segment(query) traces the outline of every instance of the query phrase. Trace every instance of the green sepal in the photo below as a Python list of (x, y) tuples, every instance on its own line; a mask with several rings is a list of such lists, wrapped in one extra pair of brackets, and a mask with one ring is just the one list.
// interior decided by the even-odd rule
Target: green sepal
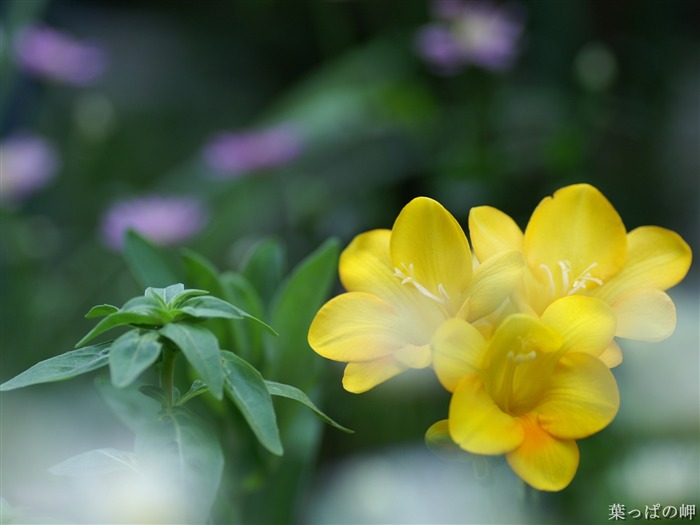
[(238, 408), (248, 423), (251, 429), (260, 442), (267, 450), (276, 455), (283, 455), (283, 449), (279, 433), (276, 416), (269, 391), (265, 382), (257, 369), (238, 356), (231, 352), (222, 350), (221, 355), (224, 372), (226, 393)]
[(49, 469), (49, 472), (58, 476), (96, 476), (108, 474), (118, 471), (128, 470), (137, 472), (135, 454), (131, 452), (122, 451), (111, 448), (103, 448), (85, 452), (77, 455), (65, 460)]
[(223, 396), (223, 390), (224, 376), (221, 363), (220, 352), (217, 339), (210, 331), (205, 328), (185, 323), (166, 324), (158, 332), (172, 342), (181, 350), (188, 361), (199, 374), (201, 378), (207, 385), (216, 399), (222, 400)]
[(37, 363), (27, 370), (0, 385), (0, 391), (7, 391), (36, 384), (66, 380), (97, 369), (108, 364), (111, 342), (108, 342), (73, 350)]
[(266, 380), (265, 383), (269, 393), (272, 395), (294, 400), (304, 405), (313, 411), (316, 416), (326, 423), (337, 429), (350, 434), (355, 432), (339, 424), (332, 419), (320, 410), (304, 392), (293, 386)]
[(153, 364), (160, 356), (162, 345), (156, 332), (141, 332), (137, 330), (132, 330), (123, 334), (112, 343), (109, 360), (111, 380), (114, 385), (119, 388), (126, 387), (138, 378), (140, 374)]

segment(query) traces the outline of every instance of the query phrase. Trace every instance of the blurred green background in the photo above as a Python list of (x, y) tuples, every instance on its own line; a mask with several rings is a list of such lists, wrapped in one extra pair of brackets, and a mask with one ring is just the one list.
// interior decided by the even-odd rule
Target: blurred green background
[[(0, 302), (2, 381), (39, 361), (70, 349), (93, 324), (81, 317), (94, 303), (120, 303), (140, 293), (118, 252), (105, 245), (100, 228), (107, 209), (118, 200), (156, 194), (196, 197), (206, 210), (206, 226), (183, 244), (211, 258), (222, 269), (237, 269), (249, 245), (269, 235), (285, 242), (290, 267), (332, 235), (346, 244), (361, 231), (390, 226), (401, 208), (413, 197), (424, 194), (442, 202), (465, 227), (470, 206), (488, 204), (506, 211), (523, 226), (539, 200), (563, 185), (586, 181), (598, 187), (619, 211), (628, 229), (652, 223), (678, 231), (697, 253), (699, 229), (700, 3), (689, 0), (631, 1), (521, 0), (515, 8), (522, 25), (512, 66), (497, 71), (469, 62), (446, 76), (421, 57), (415, 39), (425, 24), (440, 23), (433, 3), (415, 0), (297, 1), (293, 0), (185, 1), (5, 0), (0, 7), (1, 68), (1, 140), (22, 133), (40, 136), (53, 146), (59, 166), (50, 182), (29, 195), (0, 202)], [(324, 411), (357, 433), (347, 436), (326, 428), (313, 486), (300, 506), (299, 523), (458, 523), (544, 521), (555, 523), (605, 523), (613, 502), (632, 508), (700, 503), (700, 416), (698, 314), (698, 273), (696, 264), (682, 285), (670, 292), (678, 307), (678, 331), (661, 344), (622, 344), (626, 360), (615, 371), (623, 398), (619, 416), (608, 429), (581, 443), (582, 462), (572, 486), (558, 494), (539, 494), (534, 515), (506, 467), (494, 467), (494, 484), (478, 483), (470, 465), (444, 463), (424, 450), (423, 434), (432, 423), (446, 416), (448, 399), (430, 373), (409, 373), (358, 397), (341, 390), (342, 366), (326, 362)], [(48, 513), (69, 505), (65, 488), (44, 470), (81, 450), (127, 443), (130, 437), (105, 411), (88, 380), (2, 395), (2, 496), (12, 505)], [(21, 28), (42, 23), (102, 49), (106, 70), (89, 84), (73, 85), (46, 79), (23, 68), (15, 55)], [(301, 143), (299, 155), (278, 165), (217, 178), (203, 159), (203, 149), (216, 133), (262, 130), (289, 124)], [(85, 512), (84, 523), (101, 514)]]

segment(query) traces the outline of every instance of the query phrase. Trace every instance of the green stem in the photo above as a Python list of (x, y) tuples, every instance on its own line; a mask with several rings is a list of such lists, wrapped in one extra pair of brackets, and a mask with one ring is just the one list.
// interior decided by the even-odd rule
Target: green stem
[(162, 407), (164, 408), (169, 408), (173, 406), (174, 402), (174, 370), (175, 360), (177, 356), (177, 350), (169, 344), (166, 344), (163, 349), (162, 357), (163, 355), (160, 372), (160, 385), (166, 396), (167, 404)]

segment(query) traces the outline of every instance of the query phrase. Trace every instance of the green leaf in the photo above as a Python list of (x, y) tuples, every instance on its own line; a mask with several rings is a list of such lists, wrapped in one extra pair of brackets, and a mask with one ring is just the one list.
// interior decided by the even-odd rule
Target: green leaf
[(353, 433), (355, 432), (337, 423), (321, 411), (304, 392), (293, 386), (265, 380), (265, 383), (270, 395), (283, 397), (297, 401), (311, 409), (321, 420), (337, 429), (347, 433)]
[(177, 283), (164, 288), (160, 288), (150, 287), (146, 288), (144, 295), (147, 297), (152, 297), (157, 299), (161, 301), (164, 306), (168, 304), (173, 297), (183, 292), (184, 290), (184, 284)]
[(149, 327), (157, 326), (163, 323), (162, 318), (154, 313), (149, 313), (133, 311), (125, 311), (121, 310), (110, 314), (104, 318), (76, 344), (76, 348), (80, 347), (97, 336), (111, 329), (119, 326), (130, 325)]
[(272, 453), (276, 455), (282, 455), (283, 451), (273, 405), (268, 389), (260, 373), (250, 364), (231, 352), (221, 351), (222, 360), (225, 377), (225, 389), (227, 394), (240, 410), (255, 435), (263, 446)]
[(127, 386), (137, 379), (139, 375), (154, 363), (159, 357), (162, 347), (157, 333), (153, 332), (141, 333), (137, 330), (132, 330), (122, 335), (113, 342), (109, 356), (111, 379), (113, 384), (120, 388)]
[(180, 293), (172, 297), (167, 305), (171, 308), (176, 308), (185, 301), (189, 298), (195, 296), (207, 295), (210, 293), (208, 291), (199, 289), (185, 289)]
[(134, 385), (124, 388), (116, 388), (107, 377), (98, 377), (95, 382), (96, 389), (104, 401), (121, 422), (131, 430), (136, 433), (145, 425), (153, 421), (156, 417), (161, 407), (161, 403), (157, 402), (141, 393), (139, 388)]
[(159, 298), (148, 295), (138, 296), (130, 299), (123, 304), (119, 311), (124, 311), (147, 314), (150, 315), (161, 315), (164, 311), (164, 306)]
[(167, 325), (160, 329), (160, 333), (180, 348), (189, 362), (200, 375), (202, 379), (208, 386), (214, 396), (219, 400), (223, 398), (223, 384), (224, 380), (220, 356), (220, 352), (217, 339), (210, 331), (205, 328), (184, 323), (177, 323)]
[(252, 317), (233, 305), (219, 298), (210, 296), (199, 296), (188, 299), (180, 306), (179, 310), (195, 318), (214, 318), (241, 319), (245, 316)]
[(177, 401), (176, 405), (183, 405), (187, 402), (196, 397), (208, 391), (208, 388), (206, 384), (200, 380), (196, 379), (193, 383), (188, 391)]
[(105, 316), (118, 311), (120, 309), (115, 306), (107, 304), (93, 306), (84, 317), (88, 319), (92, 318), (101, 317)]
[(136, 280), (143, 288), (150, 287), (164, 287), (180, 281), (169, 262), (168, 256), (160, 249), (131, 229), (126, 235), (123, 254), (128, 267)]
[(143, 385), (138, 388), (138, 390), (140, 393), (158, 402), (162, 407), (169, 406), (170, 402), (166, 393), (164, 389), (158, 386), (154, 385)]
[[(264, 306), (256, 290), (242, 274), (227, 272), (220, 277), (226, 290), (226, 298), (232, 303), (238, 305), (259, 319), (264, 317)], [(238, 355), (244, 358), (255, 366), (261, 362), (263, 354), (262, 333), (262, 325), (255, 323), (230, 323), (233, 339), (232, 346)]]
[(108, 356), (111, 343), (104, 343), (67, 352), (40, 362), (13, 378), (0, 385), (0, 391), (6, 391), (42, 383), (59, 381), (69, 379), (92, 371), (108, 364)]
[(274, 359), (266, 376), (284, 383), (297, 385), (306, 391), (316, 383), (319, 370), (324, 362), (310, 348), (307, 341), (308, 330), (312, 320), (327, 297), (336, 278), (338, 258), (340, 249), (339, 242), (334, 239), (329, 239), (299, 264), (292, 274), (277, 292), (271, 308), (270, 322), (281, 336), (273, 340), (268, 339)]
[(207, 259), (203, 256), (189, 249), (182, 249), (182, 254), (188, 281), (200, 287), (210, 291), (214, 296), (224, 296), (224, 290), (219, 279), (219, 273), (217, 268)]
[(207, 427), (188, 411), (180, 406), (162, 412), (160, 416), (138, 432), (135, 441), (135, 449), (137, 457), (144, 473), (159, 483), (173, 505), (179, 506), (177, 523), (208, 523), (207, 517), (217, 494), (224, 467), (224, 456), (216, 433)]
[(256, 243), (248, 252), (242, 266), (242, 274), (254, 287), (265, 302), (269, 302), (282, 280), (286, 266), (286, 256), (284, 246), (277, 239), (271, 238), (265, 238)]
[(103, 448), (85, 452), (64, 461), (50, 468), (48, 471), (55, 475), (62, 476), (96, 476), (108, 474), (113, 472), (126, 470), (137, 471), (134, 453), (119, 450), (111, 448)]
[(276, 331), (264, 322), (243, 310), (219, 298), (210, 296), (202, 296), (188, 299), (179, 309), (181, 311), (193, 317), (206, 319), (211, 318), (241, 319), (246, 318), (256, 322), (262, 326), (273, 335), (277, 335)]
[[(186, 279), (186, 283), (195, 287), (207, 290), (214, 296), (226, 299), (225, 292), (219, 277), (218, 271), (214, 264), (203, 256), (191, 250), (185, 249), (181, 251), (185, 268)], [(208, 327), (217, 337), (223, 346), (229, 346), (229, 337), (231, 334), (231, 324), (228, 320), (220, 318), (213, 318), (207, 322)], [(177, 308), (183, 305), (186, 301), (178, 301)]]

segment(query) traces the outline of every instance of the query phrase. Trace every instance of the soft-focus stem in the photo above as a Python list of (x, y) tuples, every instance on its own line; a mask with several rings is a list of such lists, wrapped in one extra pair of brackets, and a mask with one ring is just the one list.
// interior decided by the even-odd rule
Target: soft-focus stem
[(164, 392), (166, 397), (166, 404), (162, 408), (169, 408), (173, 406), (174, 402), (174, 380), (175, 360), (177, 356), (177, 351), (170, 344), (166, 344), (163, 349), (160, 373), (160, 385)]

